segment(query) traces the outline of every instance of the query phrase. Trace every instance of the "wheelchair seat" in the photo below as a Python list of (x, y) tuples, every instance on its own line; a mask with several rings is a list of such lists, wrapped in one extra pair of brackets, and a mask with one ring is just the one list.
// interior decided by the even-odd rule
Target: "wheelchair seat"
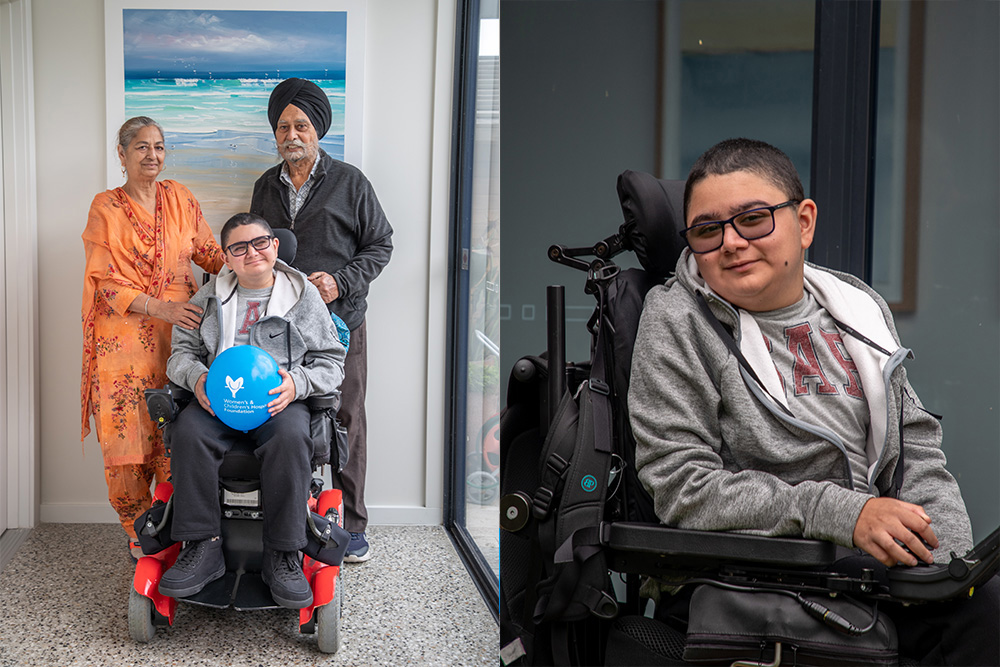
[(252, 480), (260, 477), (260, 462), (254, 454), (253, 442), (248, 438), (240, 438), (224, 456), (219, 472), (220, 479)]

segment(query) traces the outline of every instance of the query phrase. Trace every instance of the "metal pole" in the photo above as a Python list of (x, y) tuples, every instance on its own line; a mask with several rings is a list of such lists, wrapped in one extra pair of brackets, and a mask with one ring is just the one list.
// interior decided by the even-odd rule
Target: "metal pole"
[(551, 425), (562, 396), (566, 389), (565, 327), (565, 287), (560, 285), (547, 286), (547, 304), (548, 390), (548, 426)]

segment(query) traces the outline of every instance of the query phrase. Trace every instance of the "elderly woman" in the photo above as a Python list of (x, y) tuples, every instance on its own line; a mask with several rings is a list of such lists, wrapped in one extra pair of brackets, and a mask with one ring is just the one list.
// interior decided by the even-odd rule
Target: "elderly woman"
[(215, 274), (223, 265), (222, 252), (204, 218), (197, 200), (185, 186), (170, 180), (156, 181), (164, 166), (165, 148), (162, 128), (147, 116), (128, 119), (119, 130), (117, 152), (127, 182), (121, 187), (97, 194), (91, 204), (87, 225), (82, 237), (87, 257), (82, 303), (83, 347), (81, 390), (82, 416), (82, 440), (89, 432), (91, 415), (102, 451), (109, 499), (129, 537), (129, 545), (134, 557), (139, 553), (133, 521), (150, 506), (150, 481), (165, 481), (170, 471), (160, 433), (145, 411), (143, 389), (166, 384), (165, 365), (170, 352), (172, 325), (194, 330), (200, 322), (201, 309), (186, 302), (197, 290), (190, 261)]

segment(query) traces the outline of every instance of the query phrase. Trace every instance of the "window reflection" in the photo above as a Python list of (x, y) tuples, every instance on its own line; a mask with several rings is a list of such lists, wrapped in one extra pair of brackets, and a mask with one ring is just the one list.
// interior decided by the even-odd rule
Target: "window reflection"
[(468, 360), (467, 365), (465, 480), (466, 528), (495, 574), (499, 573), (499, 445), (500, 367), (499, 293), (500, 289), (499, 94), (499, 19), (494, 18), (481, 20), (473, 144), (471, 226), (469, 244)]

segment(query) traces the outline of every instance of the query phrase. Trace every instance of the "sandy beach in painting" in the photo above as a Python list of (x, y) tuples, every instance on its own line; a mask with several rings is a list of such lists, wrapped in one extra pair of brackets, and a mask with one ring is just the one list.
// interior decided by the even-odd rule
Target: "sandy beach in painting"
[[(126, 81), (125, 102), (126, 117), (145, 115), (156, 119), (164, 129), (167, 148), (165, 168), (161, 178), (177, 180), (187, 186), (199, 200), (207, 221), (216, 234), (231, 215), (248, 209), (254, 183), (261, 173), (278, 162), (279, 158), (267, 118), (266, 107), (270, 92), (279, 81), (268, 79), (131, 79)], [(344, 80), (316, 80), (330, 98), (333, 109), (333, 121), (329, 134), (320, 142), (322, 149), (337, 159), (344, 159)]]

